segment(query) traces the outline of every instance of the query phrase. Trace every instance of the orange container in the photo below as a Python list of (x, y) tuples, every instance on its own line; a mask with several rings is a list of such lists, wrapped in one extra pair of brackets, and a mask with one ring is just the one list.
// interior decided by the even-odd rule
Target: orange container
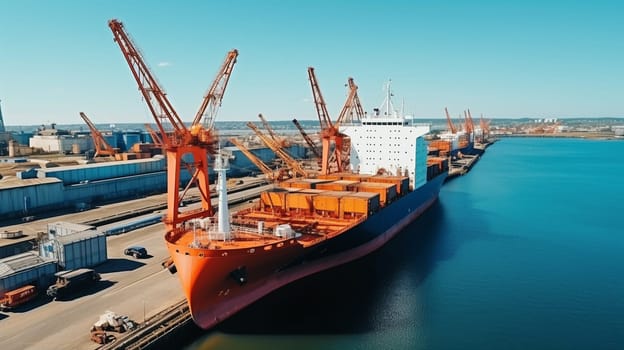
[(315, 189), (317, 184), (328, 183), (332, 181), (327, 179), (291, 179), (280, 183), (280, 187), (289, 187), (305, 189)]
[(292, 184), (294, 181), (294, 179), (287, 179), (289, 180), (284, 180), (286, 181), (279, 182), (278, 186), (284, 188), (293, 188)]
[(286, 208), (289, 210), (296, 210), (313, 211), (313, 197), (317, 195), (318, 193), (322, 193), (324, 191), (312, 190), (303, 190), (301, 191), (288, 193), (286, 197)]
[(323, 175), (323, 174), (317, 176), (317, 179), (337, 180), (341, 180), (342, 179), (339, 173), (332, 173), (330, 174)]
[(343, 213), (362, 214), (366, 215), (373, 212), (377, 211), (379, 208), (379, 193), (360, 192), (356, 192), (348, 195), (341, 198), (341, 203), (340, 203)]
[(271, 207), (276, 208), (284, 209), (286, 205), (286, 197), (289, 192), (288, 190), (276, 188), (272, 190), (266, 191), (261, 193), (261, 200), (263, 205)]
[(433, 140), (429, 142), (429, 146), (433, 148), (437, 148), (440, 152), (446, 152), (446, 153), (450, 152), (451, 148), (451, 143), (450, 141), (440, 140)]
[(368, 174), (362, 174), (348, 173), (344, 173), (342, 177), (343, 180), (348, 180), (361, 182), (364, 181), (368, 181), (366, 180), (374, 175)]
[(373, 176), (367, 179), (367, 182), (384, 183), (388, 183), (396, 185), (396, 190), (397, 194), (404, 194), (408, 192), (409, 186), (409, 178), (400, 176), (389, 176), (383, 175), (385, 176)]
[(33, 299), (37, 296), (37, 291), (35, 286), (31, 285), (27, 285), (11, 291), (5, 293), (4, 297), (0, 301), (0, 309), (4, 310), (12, 308), (29, 301)]
[(379, 183), (373, 182), (363, 182), (358, 185), (358, 192), (368, 192), (375, 193), (379, 194), (380, 199), (380, 203), (383, 207), (388, 203), (392, 202), (396, 196), (396, 185), (392, 184)]
[(340, 215), (341, 211), (340, 204), (340, 199), (351, 194), (351, 192), (341, 191), (324, 191), (326, 192), (320, 193), (313, 198), (313, 203), (315, 211), (325, 211), (334, 213)]
[(316, 184), (316, 189), (328, 190), (333, 191), (354, 191), (356, 186), (359, 182), (358, 181), (340, 180), (330, 182), (326, 183), (322, 183)]

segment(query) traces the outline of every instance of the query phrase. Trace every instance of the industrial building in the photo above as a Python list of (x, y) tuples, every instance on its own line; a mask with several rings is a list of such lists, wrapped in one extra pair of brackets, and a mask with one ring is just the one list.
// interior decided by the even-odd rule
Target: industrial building
[(4, 293), (29, 284), (34, 285), (39, 288), (45, 288), (52, 283), (54, 279), (54, 275), (57, 271), (57, 265), (55, 260), (42, 258), (36, 252), (27, 252), (20, 254), (11, 256), (6, 258), (0, 259), (0, 295), (3, 295)]
[(82, 225), (62, 222), (48, 225), (48, 238), (40, 244), (40, 256), (47, 259), (51, 259), (57, 261), (60, 270), (73, 270), (88, 267), (92, 267), (104, 262), (107, 260), (107, 254), (106, 235), (96, 231), (94, 227), (86, 225)]
[[(151, 158), (123, 161), (118, 161), (46, 168), (35, 168), (17, 173), (17, 178), (1, 180), (0, 193), (0, 216), (6, 219), (32, 216), (53, 210), (66, 209), (85, 210), (98, 203), (120, 200), (159, 193), (166, 192), (166, 162), (163, 156), (158, 155)], [(228, 152), (230, 160), (230, 176), (241, 176), (260, 172), (255, 165), (235, 147), (223, 147), (222, 152)], [(269, 148), (259, 147), (250, 150), (260, 158), (269, 163), (276, 156)], [(305, 158), (305, 146), (293, 145), (287, 148), (294, 157)], [(188, 181), (191, 175), (185, 171), (181, 173), (181, 181)]]

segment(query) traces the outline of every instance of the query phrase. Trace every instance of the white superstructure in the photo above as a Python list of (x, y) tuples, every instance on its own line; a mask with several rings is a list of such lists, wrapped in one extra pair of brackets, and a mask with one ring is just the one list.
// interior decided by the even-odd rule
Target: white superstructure
[(391, 100), (392, 95), (388, 83), (387, 95), (381, 108), (375, 109), (372, 116), (367, 116), (359, 122), (340, 126), (340, 131), (350, 137), (350, 166), (352, 171), (363, 174), (375, 174), (382, 173), (409, 177), (411, 188), (416, 189), (427, 182), (427, 145), (423, 136), (430, 132), (430, 124), (412, 124), (411, 120), (394, 110)]

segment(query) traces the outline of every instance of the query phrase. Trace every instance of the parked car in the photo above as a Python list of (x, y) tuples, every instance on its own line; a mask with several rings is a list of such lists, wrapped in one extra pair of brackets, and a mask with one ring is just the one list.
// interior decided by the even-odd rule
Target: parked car
[(146, 258), (148, 255), (147, 251), (144, 247), (138, 246), (132, 246), (125, 249), (124, 252), (125, 255), (132, 256), (135, 258)]

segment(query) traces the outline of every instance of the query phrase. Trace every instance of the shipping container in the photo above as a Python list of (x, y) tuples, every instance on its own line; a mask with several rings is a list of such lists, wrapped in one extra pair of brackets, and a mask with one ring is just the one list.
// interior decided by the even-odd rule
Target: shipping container
[(265, 208), (271, 208), (275, 209), (284, 210), (286, 206), (286, 197), (289, 192), (288, 190), (280, 188), (276, 188), (271, 190), (262, 192), (261, 195), (261, 202)]
[(350, 195), (353, 192), (341, 191), (325, 191), (313, 197), (313, 206), (316, 213), (329, 214), (332, 216), (342, 217), (342, 213), (340, 205), (340, 200), (342, 197)]
[(306, 189), (316, 189), (316, 185), (318, 184), (331, 182), (331, 180), (323, 179), (290, 179), (292, 180), (287, 180), (285, 184), (283, 185), (280, 184), (280, 187), (290, 187)]
[(301, 192), (289, 192), (286, 197), (286, 208), (289, 210), (295, 210), (307, 212), (311, 212), (313, 209), (313, 197), (317, 195), (317, 193)]
[(364, 174), (346, 173), (342, 173), (344, 174), (340, 177), (344, 180), (349, 180), (362, 182), (363, 181), (368, 181), (366, 180), (374, 175), (368, 174)]
[(344, 180), (335, 180), (335, 181), (323, 183), (316, 183), (316, 189), (326, 190), (333, 191), (356, 191), (356, 186), (360, 181)]
[(440, 153), (444, 153), (448, 154), (451, 150), (452, 145), (450, 141), (444, 140), (433, 140), (429, 142), (429, 147), (436, 148)]
[(366, 182), (386, 183), (395, 184), (397, 194), (402, 195), (408, 192), (409, 188), (409, 177), (393, 176), (372, 176), (367, 179)]
[(363, 182), (358, 185), (358, 192), (367, 192), (378, 193), (380, 197), (380, 202), (381, 206), (391, 203), (396, 197), (396, 185), (392, 184), (379, 183), (373, 182)]
[(448, 158), (442, 157), (429, 157), (427, 161), (427, 165), (437, 165), (440, 171), (444, 171), (448, 170)]
[(367, 215), (371, 214), (379, 209), (379, 193), (359, 192), (351, 193), (341, 198), (340, 204), (344, 215), (353, 214), (354, 216), (358, 216)]
[(342, 179), (341, 175), (338, 173), (332, 173), (328, 174), (321, 174), (317, 175), (317, 178), (320, 179), (333, 180), (333, 181)]
[(0, 295), (0, 311), (4, 311), (9, 310), (27, 302), (36, 298), (38, 293), (36, 286), (32, 285), (27, 285), (22, 287), (21, 287), (5, 293), (4, 296)]
[(369, 174), (361, 174), (346, 172), (342, 172), (338, 173), (333, 173), (325, 175), (318, 175), (317, 178), (320, 179), (336, 180), (359, 181), (366, 181), (364, 180), (373, 175)]

